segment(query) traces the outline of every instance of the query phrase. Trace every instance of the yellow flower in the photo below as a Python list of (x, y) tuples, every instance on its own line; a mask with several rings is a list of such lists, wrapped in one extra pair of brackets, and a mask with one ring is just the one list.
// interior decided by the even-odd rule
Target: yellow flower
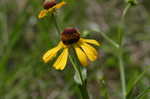
[(49, 1), (45, 1), (43, 5), (44, 10), (41, 10), (41, 11), (38, 16), (38, 18), (42, 18), (46, 16), (48, 13), (48, 12), (52, 12), (56, 10), (57, 9), (61, 8), (62, 6), (66, 4), (67, 3), (63, 1), (59, 3), (57, 2), (55, 1), (57, 0), (53, 0)]
[(80, 34), (79, 33), (76, 29), (72, 28), (68, 28), (64, 30), (61, 34), (61, 40), (57, 46), (49, 50), (43, 55), (43, 59), (45, 63), (46, 63), (51, 60), (52, 60), (53, 57), (56, 56), (57, 52), (61, 50), (62, 49), (63, 51), (62, 52), (53, 65), (54, 68), (58, 70), (63, 70), (65, 67), (66, 66), (69, 53), (69, 48), (73, 47), (75, 50), (77, 56), (80, 62), (83, 66), (87, 66), (88, 64), (88, 58), (91, 61), (95, 61), (97, 58), (98, 54), (95, 48), (90, 45), (92, 44), (97, 46), (101, 46), (100, 45), (96, 40), (80, 38)]

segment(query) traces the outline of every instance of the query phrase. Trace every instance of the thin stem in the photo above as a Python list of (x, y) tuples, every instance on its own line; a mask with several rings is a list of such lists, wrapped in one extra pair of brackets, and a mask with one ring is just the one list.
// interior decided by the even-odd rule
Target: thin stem
[(103, 36), (104, 40), (105, 39), (114, 46), (114, 47), (119, 48), (119, 45), (114, 41), (108, 37), (105, 33), (101, 32), (98, 32), (102, 35), (100, 36)]
[[(126, 78), (125, 76), (125, 72), (123, 58), (123, 41), (124, 33), (122, 32), (120, 26), (118, 30), (119, 34), (119, 49), (118, 47), (119, 53), (118, 58), (119, 62), (119, 66), (120, 72), (121, 83), (122, 89), (123, 99), (126, 99), (126, 82), (125, 78)], [(127, 12), (131, 6), (129, 3), (128, 3), (124, 10), (123, 9), (123, 13), (121, 17), (121, 26), (124, 24), (124, 20)]]
[(82, 82), (82, 85), (78, 85), (79, 89), (80, 89), (80, 93), (81, 93), (83, 99), (89, 99), (88, 90), (87, 92), (86, 84), (87, 86), (86, 81), (83, 80), (83, 78), (80, 68), (78, 68), (77, 64), (74, 60), (74, 56), (73, 58), (70, 54), (69, 57), (69, 58), (73, 66), (73, 67), (78, 74)]
[(83, 84), (84, 85), (79, 85), (80, 91), (81, 95), (82, 93), (82, 98), (85, 99), (89, 99), (89, 98), (86, 86), (87, 85), (85, 81)]
[(58, 36), (59, 35), (61, 31), (59, 30), (61, 30), (58, 24), (57, 19), (54, 13), (52, 13), (52, 15), (54, 22), (57, 32)]
[(122, 89), (123, 99), (126, 99), (126, 87), (125, 74), (124, 65), (123, 60), (122, 53), (121, 51), (118, 57), (119, 63), (120, 75), (121, 79), (121, 83)]
[(121, 18), (122, 22), (123, 22), (126, 15), (126, 14), (131, 6), (131, 4), (129, 2), (123, 11), (122, 17)]
[(119, 42), (120, 48), (122, 46), (123, 38), (124, 34), (121, 30), (124, 26), (125, 17), (128, 11), (131, 6), (131, 4), (129, 2), (125, 8), (124, 8), (121, 18), (120, 24), (118, 29), (119, 37)]

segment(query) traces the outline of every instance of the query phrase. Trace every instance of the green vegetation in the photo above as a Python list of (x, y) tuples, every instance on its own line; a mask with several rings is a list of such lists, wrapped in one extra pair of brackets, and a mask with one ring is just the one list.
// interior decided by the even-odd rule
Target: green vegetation
[[(68, 27), (75, 27), (79, 29), (83, 37), (95, 39), (102, 44), (98, 49), (99, 51), (99, 58), (87, 67), (87, 87), (90, 99), (125, 99), (122, 95), (122, 82), (120, 78), (120, 70), (124, 68), (125, 74), (121, 75), (125, 77), (125, 84), (124, 88), (126, 99), (150, 99), (150, 9), (150, 0), (136, 0), (135, 4), (133, 0), (116, 0), (65, 0), (68, 4), (59, 10), (58, 9), (57, 18), (62, 29)], [(38, 19), (38, 15), (42, 7), (42, 0), (1, 0), (0, 3), (0, 99), (80, 99), (81, 95), (77, 85), (75, 84), (73, 76), (75, 72), (69, 60), (64, 71), (57, 71), (52, 67), (53, 61), (51, 61), (47, 64), (44, 63), (42, 59), (43, 54), (49, 49), (54, 47), (60, 39), (57, 34), (57, 31), (54, 24), (54, 18), (50, 15), (42, 19)], [(126, 16), (122, 15), (124, 10)], [(123, 64), (123, 68), (119, 66)], [(128, 6), (129, 2), (132, 5)]]

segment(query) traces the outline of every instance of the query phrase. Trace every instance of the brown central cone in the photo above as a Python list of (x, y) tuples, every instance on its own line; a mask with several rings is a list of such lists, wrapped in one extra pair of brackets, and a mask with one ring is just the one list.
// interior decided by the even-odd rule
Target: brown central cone
[(46, 9), (52, 8), (53, 6), (57, 4), (55, 0), (51, 0), (53, 1), (45, 1), (43, 4), (43, 8)]
[(66, 30), (65, 28), (61, 35), (61, 39), (64, 44), (67, 45), (75, 43), (80, 39), (80, 35), (76, 29), (74, 28), (67, 28)]

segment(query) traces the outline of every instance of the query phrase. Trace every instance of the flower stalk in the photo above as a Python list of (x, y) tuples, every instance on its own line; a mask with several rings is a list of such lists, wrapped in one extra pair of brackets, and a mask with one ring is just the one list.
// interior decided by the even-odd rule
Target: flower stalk
[(105, 39), (116, 48), (119, 48), (119, 45), (114, 41), (110, 38), (104, 33), (100, 31), (101, 32), (99, 32), (101, 36)]
[(120, 51), (118, 57), (119, 63), (120, 75), (121, 81), (122, 91), (123, 99), (126, 99), (126, 86), (125, 73), (124, 65), (123, 60), (122, 53), (123, 55), (122, 51)]
[[(87, 81), (83, 79), (83, 76), (80, 68), (79, 67), (77, 62), (76, 59), (75, 54), (74, 57), (70, 55), (69, 54), (69, 58), (75, 71), (79, 77), (81, 81), (82, 84), (80, 85), (79, 83), (78, 86), (80, 90), (80, 94), (81, 93), (83, 99), (89, 99), (88, 90), (87, 92), (86, 84), (87, 86), (86, 82)], [(58, 34), (59, 34), (61, 29), (58, 24), (56, 17), (53, 12), (52, 16), (54, 20), (55, 26), (57, 30)], [(73, 54), (74, 54), (74, 53), (73, 52)]]
[(89, 97), (88, 92), (86, 87), (87, 85), (86, 80), (83, 79), (83, 76), (81, 70), (78, 65), (76, 61), (74, 60), (76, 60), (75, 57), (74, 57), (70, 55), (69, 54), (69, 58), (72, 64), (75, 71), (76, 71), (80, 78), (82, 84), (78, 84), (79, 90), (80, 88), (80, 92), (81, 94), (83, 99), (89, 99)]
[(58, 36), (61, 32), (60, 30), (61, 30), (58, 24), (57, 19), (55, 13), (52, 13), (52, 16), (54, 23), (55, 26), (56, 28)]
[(118, 47), (119, 52), (118, 57), (119, 63), (120, 75), (121, 81), (122, 91), (123, 99), (126, 99), (126, 84), (125, 69), (123, 59), (123, 44), (124, 34), (122, 30), (121, 32), (121, 30), (123, 26), (125, 17), (129, 9), (132, 5), (129, 3), (128, 3), (123, 11), (123, 15), (122, 13), (120, 24), (121, 23), (120, 25), (122, 26), (118, 28), (119, 40), (119, 49)]

